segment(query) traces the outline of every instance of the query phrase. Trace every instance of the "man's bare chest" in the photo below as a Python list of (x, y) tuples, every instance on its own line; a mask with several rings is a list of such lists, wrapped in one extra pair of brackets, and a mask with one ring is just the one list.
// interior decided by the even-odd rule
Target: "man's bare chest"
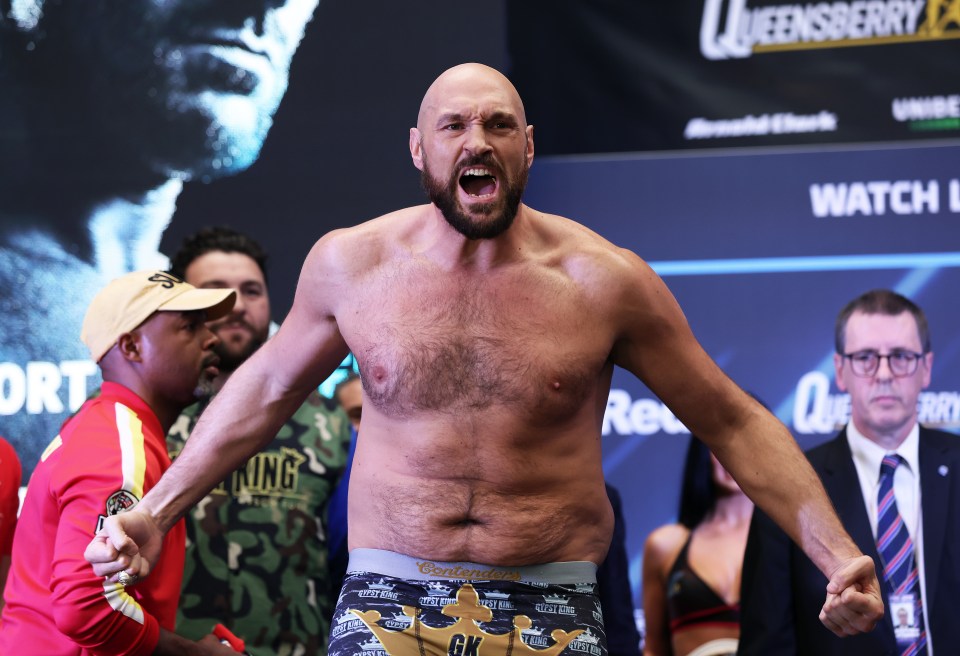
[(408, 417), (423, 413), (457, 413), (481, 411), (495, 406), (516, 408), (517, 412), (532, 414), (541, 421), (560, 420), (578, 409), (594, 390), (607, 365), (610, 348), (609, 338), (590, 326), (595, 323), (588, 303), (583, 303), (578, 290), (531, 284), (469, 290), (460, 285), (449, 292), (429, 285), (418, 293), (399, 293), (381, 300), (365, 321), (345, 335), (360, 365), (367, 400), (388, 416)]

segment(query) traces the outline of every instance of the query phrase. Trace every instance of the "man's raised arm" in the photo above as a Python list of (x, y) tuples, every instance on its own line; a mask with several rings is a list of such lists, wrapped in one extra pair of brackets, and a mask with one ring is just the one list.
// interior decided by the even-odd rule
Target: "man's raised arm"
[(619, 286), (620, 338), (614, 348), (614, 362), (638, 376), (696, 436), (702, 439), (756, 505), (764, 510), (804, 551), (829, 580), (821, 620), (832, 632), (842, 636), (871, 630), (884, 614), (880, 590), (872, 560), (862, 554), (841, 524), (820, 481), (786, 427), (734, 383), (720, 369), (698, 344), (673, 296), (659, 277), (633, 253), (622, 255), (624, 285)]
[(328, 235), (315, 245), (304, 265), (293, 305), (277, 334), (236, 370), (202, 415), (180, 455), (154, 488), (132, 510), (108, 518), (99, 534), (87, 548), (85, 555), (97, 574), (115, 579), (122, 569), (129, 574), (145, 576), (159, 555), (163, 534), (200, 499), (273, 438), (282, 425), (304, 400), (346, 357), (348, 349), (338, 329), (330, 299), (340, 297), (339, 282), (331, 270), (336, 270), (335, 239)]

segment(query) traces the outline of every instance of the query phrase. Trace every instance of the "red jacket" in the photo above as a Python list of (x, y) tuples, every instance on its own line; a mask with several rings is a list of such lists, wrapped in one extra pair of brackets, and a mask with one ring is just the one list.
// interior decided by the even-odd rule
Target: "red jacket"
[(149, 576), (129, 590), (96, 576), (82, 555), (104, 517), (131, 508), (157, 481), (170, 464), (160, 423), (146, 403), (124, 386), (105, 382), (100, 396), (87, 402), (44, 451), (29, 483), (14, 540), (12, 563), (5, 592), (5, 606), (0, 627), (0, 654), (33, 653), (51, 656), (89, 654), (149, 654), (156, 648), (160, 627), (173, 631), (184, 563), (184, 523), (179, 521), (165, 538), (161, 557)]

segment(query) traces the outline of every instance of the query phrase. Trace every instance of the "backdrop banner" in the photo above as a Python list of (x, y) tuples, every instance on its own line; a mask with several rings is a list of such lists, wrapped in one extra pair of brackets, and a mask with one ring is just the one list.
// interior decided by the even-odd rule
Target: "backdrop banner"
[(787, 0), (699, 0), (599, 2), (568, 0), (508, 0), (509, 42), (513, 74), (532, 122), (540, 128), (538, 146), (541, 153), (580, 153), (772, 145), (896, 141), (960, 137), (960, 84), (953, 68), (960, 52), (960, 0), (856, 0), (800, 3)]
[[(889, 287), (915, 300), (928, 314), (935, 354), (932, 384), (920, 397), (920, 420), (927, 425), (955, 431), (960, 427), (960, 309), (955, 299), (960, 277), (960, 146), (928, 146), (758, 153), (742, 151), (660, 157), (640, 155), (542, 158), (535, 163), (526, 200), (532, 207), (581, 221), (608, 239), (641, 255), (663, 278), (680, 303), (693, 330), (709, 354), (742, 387), (762, 398), (792, 431), (804, 449), (830, 438), (849, 417), (849, 398), (835, 388), (832, 362), (834, 319), (844, 304), (867, 289)], [(631, 577), (638, 606), (642, 547), (646, 535), (657, 526), (676, 520), (683, 460), (690, 432), (635, 377), (617, 369), (603, 422), (604, 465), (608, 480), (622, 492), (627, 519)]]

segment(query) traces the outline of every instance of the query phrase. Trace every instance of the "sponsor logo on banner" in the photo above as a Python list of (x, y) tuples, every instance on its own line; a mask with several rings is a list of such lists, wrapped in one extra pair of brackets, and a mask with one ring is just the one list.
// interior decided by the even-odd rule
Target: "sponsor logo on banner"
[(610, 389), (605, 413), (602, 424), (602, 435), (606, 436), (612, 432), (621, 435), (651, 435), (662, 432), (669, 434), (689, 433), (689, 431), (661, 401), (649, 398), (641, 398), (634, 401), (625, 389)]
[[(795, 394), (792, 422), (794, 431), (801, 435), (813, 435), (832, 434), (848, 422), (850, 414), (850, 402), (849, 395), (842, 393), (831, 394), (831, 379), (828, 375), (818, 371), (806, 373), (798, 382)], [(920, 423), (931, 428), (954, 429), (960, 427), (960, 392), (952, 391), (925, 391), (920, 394), (918, 401), (918, 415)]]
[(794, 50), (892, 44), (960, 38), (960, 0), (863, 0), (820, 2), (761, 4), (756, 0), (705, 0), (700, 32), (700, 47), (703, 57), (712, 60), (743, 58), (765, 53)]
[(684, 136), (685, 140), (694, 140), (737, 137), (747, 137), (792, 134), (802, 134), (837, 131), (838, 119), (836, 114), (825, 109), (815, 114), (800, 115), (788, 112), (755, 115), (751, 114), (740, 118), (726, 119), (711, 119), (696, 117), (690, 120), (685, 127)]
[(960, 213), (960, 179), (934, 180), (883, 180), (815, 183), (810, 185), (809, 192), (812, 214), (817, 218), (836, 217), (937, 214), (944, 210), (953, 213)]
[[(794, 433), (801, 435), (830, 435), (848, 422), (850, 415), (850, 401), (848, 393), (831, 392), (831, 376), (814, 370), (802, 376), (796, 386), (790, 423)], [(690, 433), (663, 403), (651, 398), (632, 399), (626, 390), (612, 388), (603, 422), (602, 434), (606, 436), (612, 433), (621, 436)], [(960, 391), (930, 391), (921, 392), (918, 401), (919, 422), (926, 426), (950, 430), (960, 429)]]
[(891, 106), (892, 117), (897, 121), (906, 124), (911, 131), (927, 131), (960, 130), (960, 94), (945, 95), (939, 95), (920, 97), (913, 97), (897, 98), (892, 101)]
[(23, 366), (13, 362), (0, 362), (0, 416), (13, 415), (22, 411), (32, 415), (49, 413), (58, 414), (65, 410), (76, 411), (89, 395), (88, 379), (96, 375), (97, 367), (91, 360), (70, 360), (60, 362), (32, 361)]

